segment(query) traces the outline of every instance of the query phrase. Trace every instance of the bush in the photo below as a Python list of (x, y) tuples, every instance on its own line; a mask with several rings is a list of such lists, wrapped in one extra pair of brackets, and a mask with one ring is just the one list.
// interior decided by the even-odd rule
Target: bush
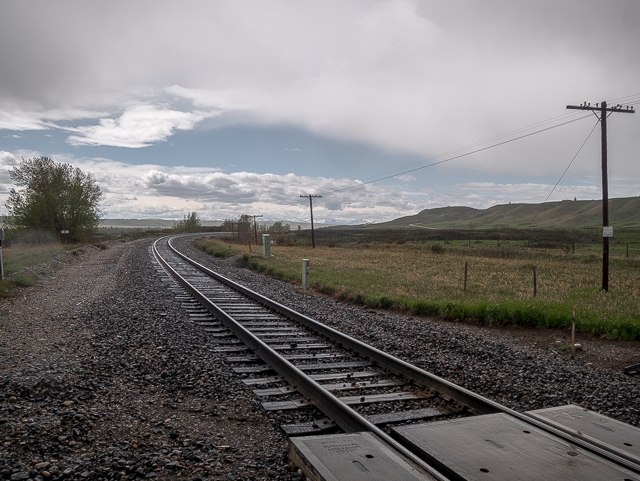
[(20, 287), (29, 287), (35, 285), (37, 282), (37, 277), (29, 274), (17, 273), (12, 279), (13, 285)]
[(430, 248), (431, 248), (432, 253), (437, 254), (443, 254), (445, 253), (445, 249), (443, 245), (439, 244), (432, 244)]

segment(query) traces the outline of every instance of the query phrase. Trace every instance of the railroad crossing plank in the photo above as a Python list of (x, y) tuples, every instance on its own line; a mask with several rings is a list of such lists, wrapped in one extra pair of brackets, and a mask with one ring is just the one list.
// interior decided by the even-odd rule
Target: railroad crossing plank
[(394, 437), (404, 444), (413, 448), (425, 459), (446, 475), (448, 470), (454, 471), (461, 480), (515, 481), (561, 480), (565, 481), (640, 480), (636, 474), (524, 422), (502, 413), (398, 427), (391, 430)]
[(419, 481), (434, 480), (430, 476), (422, 474), (413, 468), (402, 458), (386, 446), (371, 433), (352, 433), (321, 436), (310, 436), (290, 438), (290, 449), (289, 456), (292, 461), (303, 470), (304, 476), (314, 481), (340, 481), (344, 480), (355, 481)]
[(531, 411), (526, 413), (547, 422), (551, 421), (554, 426), (561, 425), (571, 430), (573, 434), (588, 440), (597, 440), (611, 448), (624, 452), (634, 458), (636, 463), (640, 464), (640, 429), (631, 425), (612, 419), (576, 405), (569, 405)]

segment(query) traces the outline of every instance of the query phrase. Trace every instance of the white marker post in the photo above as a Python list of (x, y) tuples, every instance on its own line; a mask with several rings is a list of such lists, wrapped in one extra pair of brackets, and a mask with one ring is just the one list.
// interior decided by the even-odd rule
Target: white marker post
[(303, 259), (302, 262), (302, 288), (306, 290), (307, 289), (309, 289), (309, 259)]
[(2, 251), (2, 242), (4, 239), (4, 228), (0, 228), (0, 281), (3, 280), (4, 276), (3, 266)]
[(270, 235), (268, 234), (263, 234), (262, 236), (263, 250), (263, 256), (269, 258), (267, 257), (271, 257), (270, 248)]

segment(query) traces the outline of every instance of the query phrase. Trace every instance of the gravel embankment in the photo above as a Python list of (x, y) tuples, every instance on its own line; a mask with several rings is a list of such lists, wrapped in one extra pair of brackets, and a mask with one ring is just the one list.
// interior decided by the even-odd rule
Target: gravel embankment
[(201, 329), (193, 324), (153, 269), (147, 250), (150, 241), (110, 244), (108, 249), (86, 248), (80, 255), (68, 255), (48, 265), (61, 264), (36, 287), (24, 289), (18, 298), (0, 301), (0, 480), (116, 479), (122, 481), (137, 479), (298, 479), (297, 474), (285, 470), (287, 443), (276, 422), (271, 419), (222, 359), (205, 344)]
[[(286, 469), (287, 441), (280, 432), (276, 416), (265, 412), (223, 358), (209, 349), (199, 327), (193, 324), (153, 269), (147, 251), (149, 240), (109, 244), (109, 249), (86, 248), (82, 255), (65, 255), (54, 272), (13, 300), (0, 300), (0, 479), (22, 480), (103, 479), (300, 479)], [(406, 360), (520, 411), (574, 402), (635, 425), (640, 425), (639, 379), (622, 376), (620, 366), (640, 362), (638, 343), (613, 343), (581, 336), (585, 350), (572, 362), (566, 352), (552, 349), (568, 341), (565, 331), (490, 328), (373, 311), (304, 292), (294, 286), (236, 267), (233, 260), (215, 260), (181, 240), (195, 258), (253, 289)]]

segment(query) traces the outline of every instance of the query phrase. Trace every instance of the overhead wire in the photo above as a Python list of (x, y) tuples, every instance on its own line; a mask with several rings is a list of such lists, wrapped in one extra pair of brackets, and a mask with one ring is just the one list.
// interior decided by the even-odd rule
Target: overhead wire
[(537, 217), (540, 213), (542, 209), (557, 187), (579, 154), (582, 149), (589, 139), (600, 122), (600, 120), (598, 120), (593, 127), (584, 141), (581, 145), (556, 183), (548, 195), (545, 200), (540, 206), (538, 210), (527, 227), (529, 229)]
[(510, 139), (496, 143), (451, 157), (430, 163), (429, 164), (402, 171), (397, 173), (385, 176), (366, 182), (361, 182), (355, 185), (323, 192), (322, 195), (345, 191), (366, 185), (413, 172), (437, 165), (445, 163), (467, 156), (503, 145), (550, 130), (578, 121), (590, 117), (592, 114), (588, 114), (554, 125)]
[(373, 177), (390, 174), (400, 169), (405, 169), (415, 165), (421, 164), (430, 160), (434, 160), (443, 157), (481, 145), (525, 131), (562, 119), (575, 117), (581, 114), (578, 112), (570, 112), (528, 125), (499, 135), (458, 148), (433, 156), (428, 159), (423, 159), (392, 169), (378, 173), (378, 174), (363, 178), (363, 180), (371, 179)]
[[(358, 182), (353, 185), (323, 192), (319, 195), (327, 195), (359, 188), (371, 184), (449, 162), (467, 156), (494, 148), (566, 125), (585, 119), (591, 115), (580, 115), (580, 112), (567, 113), (523, 127), (462, 147), (448, 151), (426, 159), (413, 162), (400, 167), (382, 172), (373, 176), (365, 177), (364, 181)], [(565, 121), (499, 142), (466, 152), (465, 150), (507, 137), (537, 127), (548, 124), (561, 119)], [(623, 102), (628, 106), (640, 104), (640, 93), (613, 99), (606, 102)], [(545, 201), (546, 202), (566, 173), (595, 128), (594, 126), (587, 138), (571, 161)], [(295, 206), (294, 204), (288, 204), (277, 209), (268, 211), (269, 215)], [(435, 160), (447, 156), (451, 156), (441, 160)], [(419, 165), (431, 161), (429, 164)], [(404, 169), (397, 172), (397, 168)], [(463, 151), (457, 155), (451, 155)], [(534, 218), (538, 215), (539, 211)]]
[[(550, 130), (590, 117), (590, 114), (574, 118), (580, 113), (572, 112), (574, 113), (560, 115), (544, 121), (539, 122), (502, 134), (492, 137), (489, 139), (443, 153), (426, 160), (416, 162), (406, 165), (406, 167), (428, 161), (478, 145), (486, 144), (492, 140), (496, 140), (520, 132), (525, 131), (533, 127), (547, 124), (555, 120), (566, 118), (571, 119), (560, 123), (521, 135), (517, 137), (496, 143), (451, 157), (424, 165), (404, 170), (403, 171), (383, 176), (366, 182), (362, 182), (349, 186), (320, 193), (320, 195), (326, 195), (362, 187), (373, 183), (378, 182), (410, 173), (430, 167), (448, 162), (483, 151), (488, 150), (503, 145)], [(268, 212), (266, 214), (273, 214), (294, 206), (290, 204)]]

